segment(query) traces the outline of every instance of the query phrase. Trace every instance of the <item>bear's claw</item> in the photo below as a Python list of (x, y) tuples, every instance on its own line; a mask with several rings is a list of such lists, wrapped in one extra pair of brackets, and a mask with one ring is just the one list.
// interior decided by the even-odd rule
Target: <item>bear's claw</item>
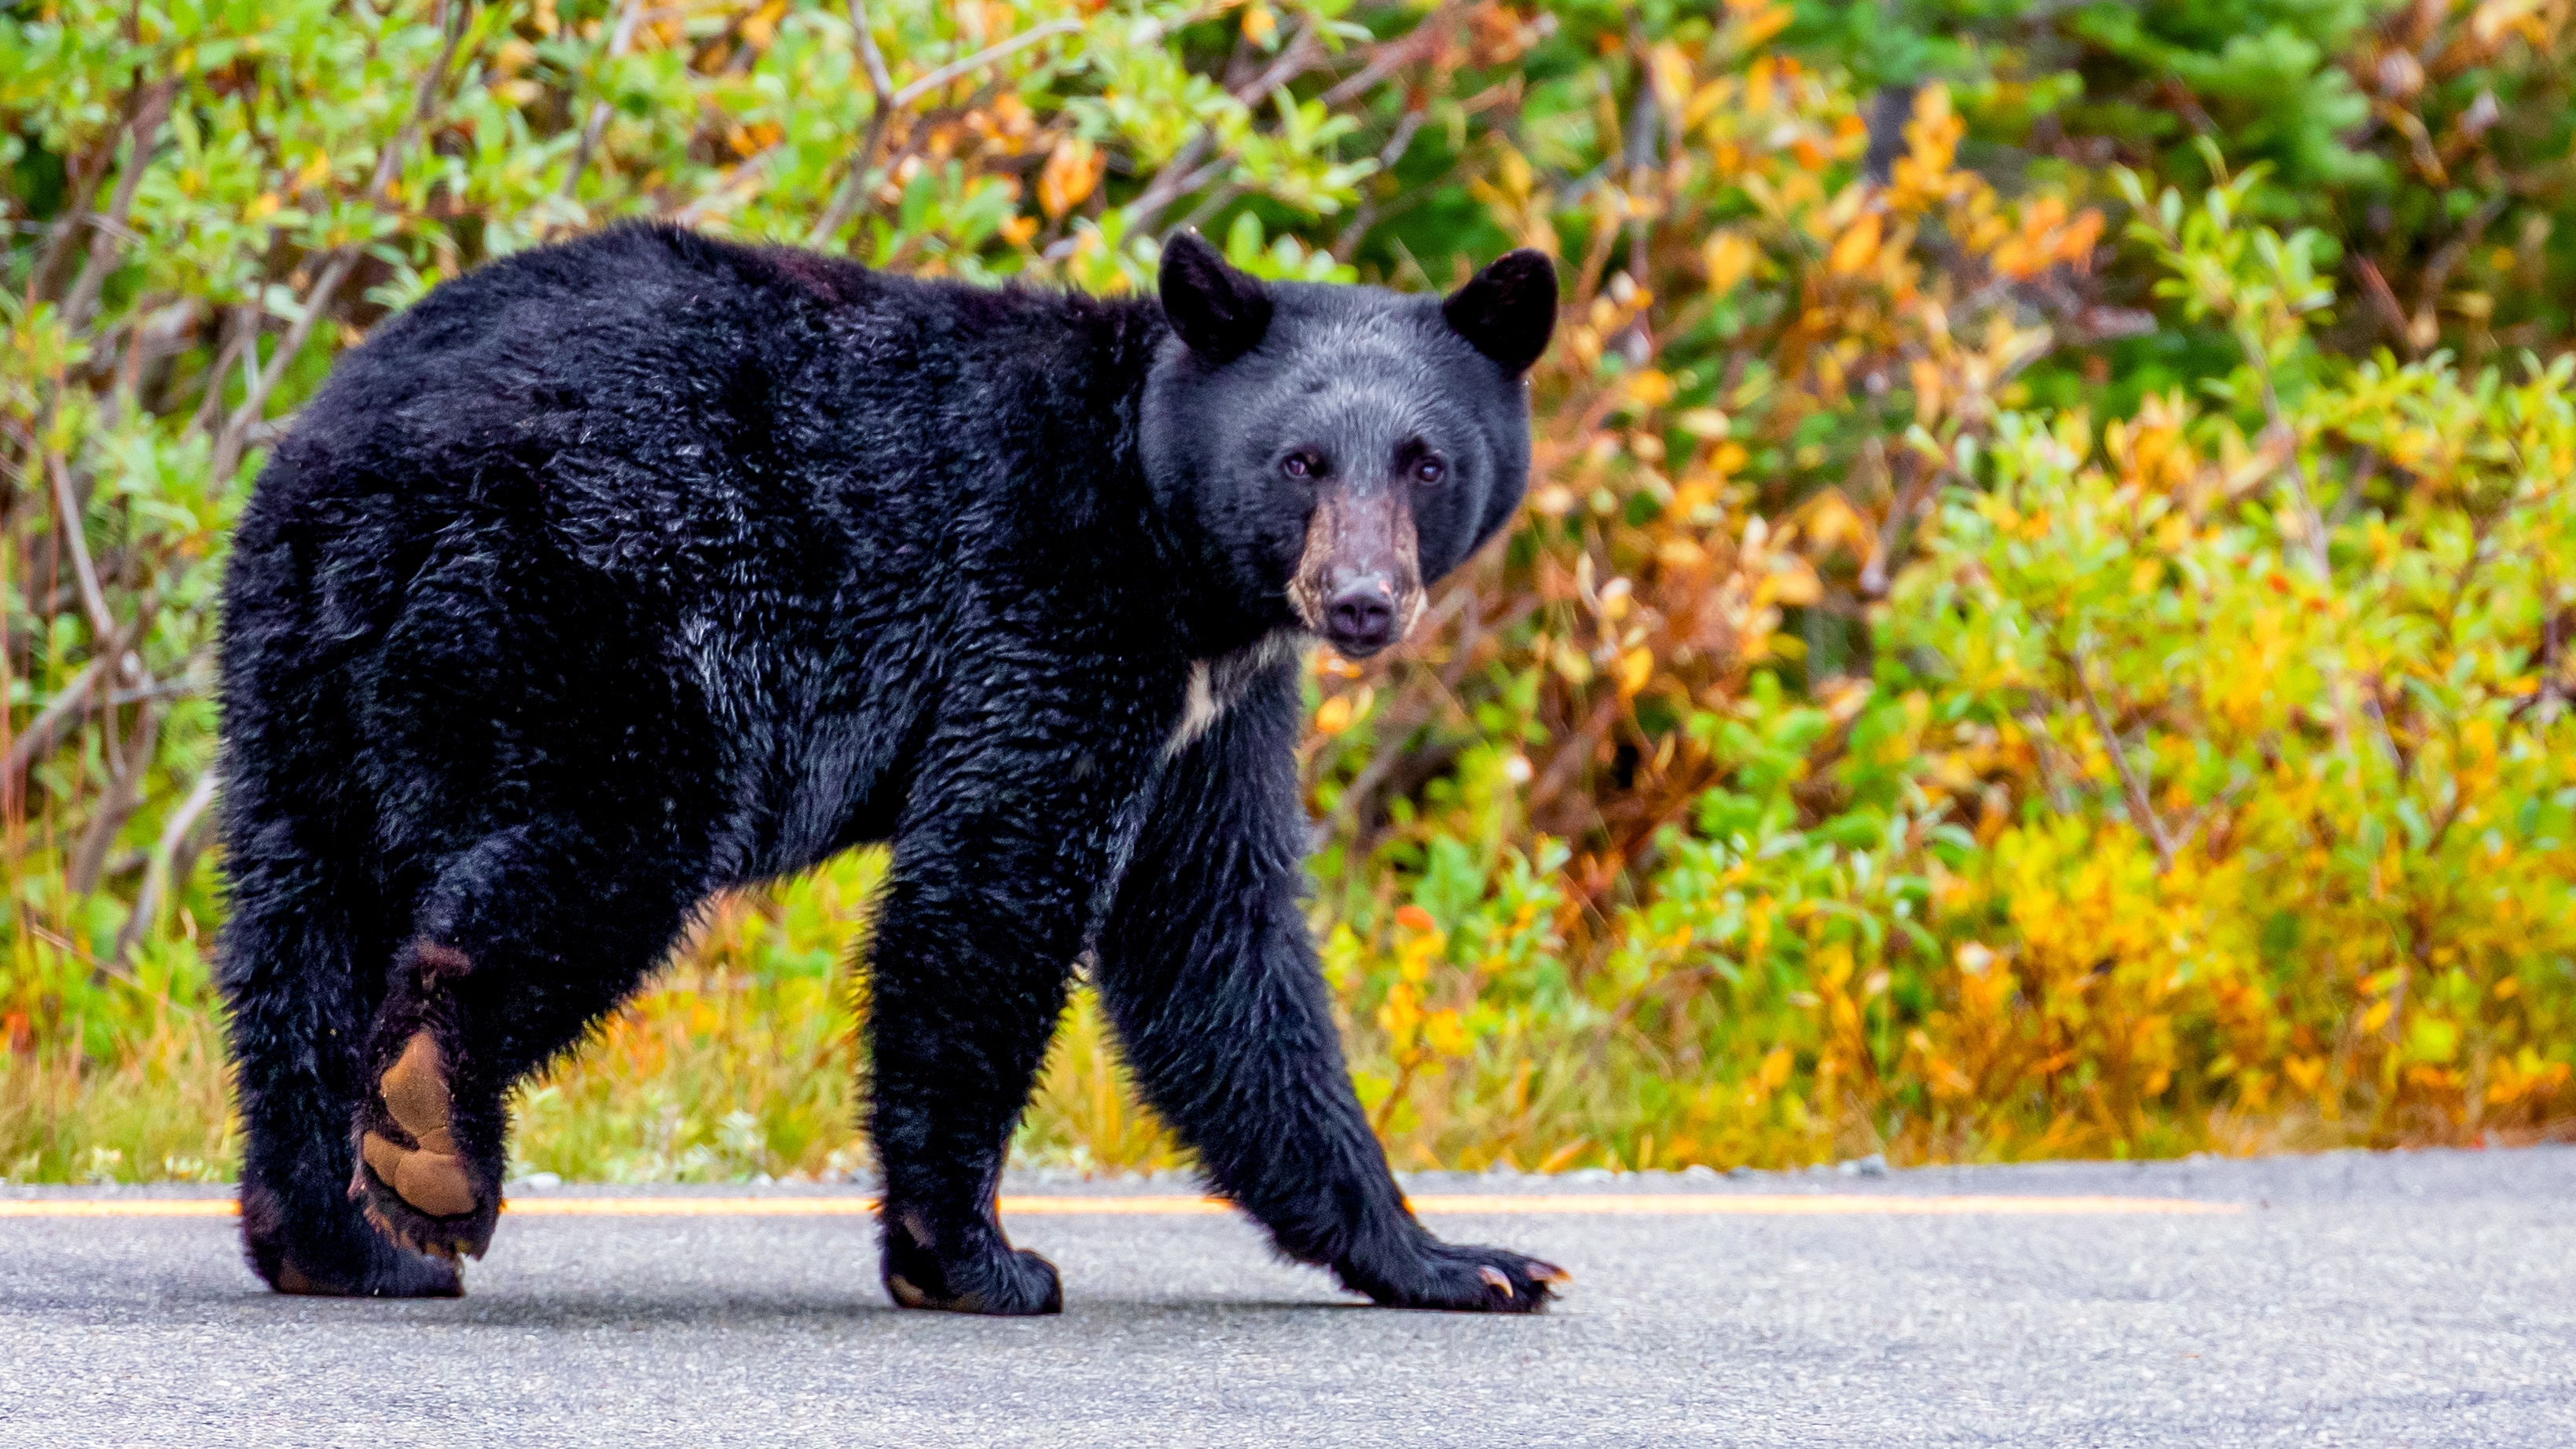
[(986, 1235), (982, 1248), (955, 1260), (938, 1257), (925, 1243), (926, 1235), (900, 1221), (889, 1225), (884, 1246), (884, 1280), (889, 1294), (901, 1307), (1000, 1316), (1034, 1316), (1061, 1313), (1063, 1304), (1060, 1276), (1052, 1264), (1035, 1252), (1011, 1249), (998, 1233)]
[(1571, 1280), (1561, 1267), (1496, 1248), (1452, 1245), (1425, 1237), (1409, 1251), (1363, 1263), (1348, 1260), (1339, 1266), (1344, 1283), (1383, 1306), (1472, 1312), (1529, 1313), (1543, 1310), (1554, 1296), (1553, 1287)]

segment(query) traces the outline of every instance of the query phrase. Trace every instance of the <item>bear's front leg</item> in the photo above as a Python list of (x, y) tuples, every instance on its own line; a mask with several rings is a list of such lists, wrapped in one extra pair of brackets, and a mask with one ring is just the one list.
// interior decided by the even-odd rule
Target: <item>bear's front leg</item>
[(1305, 824), (1293, 753), (1300, 714), (1295, 675), (1285, 666), (1273, 669), (1168, 768), (1099, 944), (1100, 987), (1148, 1100), (1196, 1150), (1213, 1185), (1265, 1224), (1285, 1254), (1332, 1269), (1347, 1286), (1387, 1306), (1499, 1312), (1537, 1311), (1567, 1276), (1561, 1268), (1503, 1249), (1442, 1243), (1407, 1208), (1348, 1078), (1326, 988), (1311, 948), (1301, 903)]
[(1005, 680), (1011, 686), (954, 717), (932, 742), (896, 836), (885, 893), (868, 954), (871, 1127), (883, 1175), (883, 1274), (889, 1294), (902, 1306), (1003, 1315), (1055, 1314), (1063, 1305), (1057, 1271), (1037, 1254), (1012, 1248), (996, 1215), (995, 1196), (1007, 1148), (1063, 1008), (1068, 977), (1124, 811), (1130, 811), (1151, 747), (1150, 721), (1123, 720), (1115, 706), (1074, 710), (1029, 681)]
[[(958, 873), (948, 853), (963, 847), (914, 841), (910, 852), (899, 846), (869, 956), (869, 1036), (873, 1137), (883, 1173), (882, 1270), (888, 1293), (900, 1306), (1002, 1315), (1051, 1314), (1062, 1310), (1057, 1270), (1035, 1253), (1012, 1248), (997, 1219), (995, 1197), (1009, 1139), (1025, 1105), (1063, 1004), (1074, 939), (1047, 928), (1043, 912), (1009, 907), (1032, 904), (1027, 880), (1012, 877), (1032, 862), (997, 865), (990, 875)], [(1044, 891), (1053, 913), (1069, 919), (1080, 904), (1077, 893)]]

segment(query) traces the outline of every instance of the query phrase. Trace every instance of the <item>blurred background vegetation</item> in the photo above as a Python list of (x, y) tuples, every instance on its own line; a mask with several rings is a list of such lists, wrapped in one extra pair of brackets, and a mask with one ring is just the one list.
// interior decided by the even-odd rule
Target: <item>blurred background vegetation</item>
[[(234, 1155), (206, 953), (222, 904), (208, 842), (211, 611), (230, 524), (267, 449), (333, 361), (379, 320), (481, 260), (645, 215), (916, 272), (1117, 292), (1149, 281), (1160, 235), (1196, 226), (1258, 273), (1443, 289), (1512, 244), (1561, 257), (1566, 311), (1536, 383), (1538, 475), (1512, 536), (1452, 582), (1401, 657), (1357, 669), (1319, 659), (1305, 766), (1323, 836), (1314, 909), (1365, 1099), (1400, 1165), (1644, 1168), (2149, 1154), (2576, 1136), (2576, 361), (2576, 0), (1726, 0), (1719, 4), (802, 0), (185, 0), (0, 6), (0, 570), (7, 618), (0, 658), (0, 1178), (226, 1178)], [(848, 973), (881, 859), (869, 854), (721, 905), (652, 991), (520, 1102), (519, 1171), (627, 1179), (860, 1173)], [(1097, 1013), (1079, 996), (1021, 1140), (1023, 1160), (1125, 1168), (1180, 1160), (1128, 1095)]]

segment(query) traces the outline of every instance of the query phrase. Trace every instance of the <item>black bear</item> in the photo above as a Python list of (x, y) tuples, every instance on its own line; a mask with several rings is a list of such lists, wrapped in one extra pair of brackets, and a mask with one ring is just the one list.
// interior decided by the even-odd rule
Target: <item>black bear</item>
[(1120, 299), (893, 277), (828, 258), (634, 226), (493, 263), (438, 289), (346, 357), (276, 450), (240, 520), (221, 614), (223, 818), (231, 901), (219, 967), (247, 1136), (241, 1194), (248, 1257), (283, 1292), (425, 1296), (459, 1292), (456, 1258), (485, 1248), (502, 1198), (505, 1090), (577, 1041), (660, 963), (712, 892), (793, 873), (866, 841), (893, 846), (869, 957), (868, 1035), (885, 1285), (901, 1305), (1007, 1315), (1058, 1310), (1056, 1270), (1009, 1243), (995, 1213), (997, 1175), (1078, 962), (1086, 957), (1141, 1087), (1220, 1191), (1264, 1223), (1282, 1252), (1389, 1306), (1530, 1311), (1562, 1272), (1506, 1250), (1443, 1244), (1413, 1219), (1354, 1096), (1303, 919), (1297, 655), (1312, 635), (1357, 658), (1401, 638), (1434, 581), (1505, 526), (1528, 474), (1527, 369), (1547, 345), (1557, 298), (1549, 260), (1510, 253), (1445, 300), (1353, 286), (1260, 283), (1187, 234), (1165, 249), (1158, 298)]

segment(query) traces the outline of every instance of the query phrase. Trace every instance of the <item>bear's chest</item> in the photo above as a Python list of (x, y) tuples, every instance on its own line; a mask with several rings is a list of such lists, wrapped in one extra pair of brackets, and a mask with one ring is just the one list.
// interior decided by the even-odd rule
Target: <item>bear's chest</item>
[(1165, 759), (1176, 757), (1217, 724), (1228, 709), (1244, 696), (1264, 670), (1293, 661), (1309, 639), (1302, 631), (1283, 629), (1272, 632), (1254, 644), (1216, 658), (1194, 661), (1184, 688), (1179, 717), (1163, 748)]

